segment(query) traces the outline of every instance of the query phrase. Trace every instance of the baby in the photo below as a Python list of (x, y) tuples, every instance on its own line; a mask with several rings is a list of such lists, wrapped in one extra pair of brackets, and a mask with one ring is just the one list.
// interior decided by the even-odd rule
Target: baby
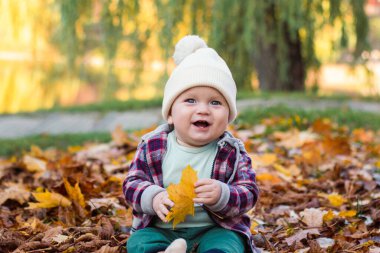
[[(251, 161), (241, 141), (226, 131), (227, 125), (236, 118), (236, 86), (230, 70), (224, 60), (198, 36), (190, 35), (183, 38), (177, 43), (173, 57), (177, 65), (166, 84), (162, 107), (162, 114), (167, 123), (142, 137), (135, 156), (123, 185), (123, 192), (128, 203), (133, 209), (133, 221), (132, 232), (127, 244), (128, 253), (159, 252), (210, 252), (258, 252), (254, 245), (250, 231), (250, 220), (246, 212), (253, 208), (258, 198), (259, 191), (256, 184), (255, 173), (251, 166)], [(169, 198), (166, 189), (171, 183), (177, 184), (180, 180), (182, 171), (188, 164), (196, 170), (199, 179), (195, 184), (195, 216), (187, 216), (186, 220), (172, 229), (172, 225), (165, 218), (174, 203)]]

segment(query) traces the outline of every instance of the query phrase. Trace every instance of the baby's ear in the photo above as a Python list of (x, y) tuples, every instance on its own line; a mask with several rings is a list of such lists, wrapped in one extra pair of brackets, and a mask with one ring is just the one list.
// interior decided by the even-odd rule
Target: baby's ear
[(167, 120), (168, 124), (173, 124), (173, 120), (171, 115), (169, 115)]

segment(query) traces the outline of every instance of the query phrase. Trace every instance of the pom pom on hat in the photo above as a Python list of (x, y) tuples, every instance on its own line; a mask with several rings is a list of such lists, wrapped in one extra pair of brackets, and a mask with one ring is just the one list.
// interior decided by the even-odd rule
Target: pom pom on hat
[(175, 49), (173, 56), (174, 61), (177, 66), (181, 63), (183, 59), (197, 50), (201, 48), (207, 48), (207, 45), (203, 39), (196, 35), (188, 35), (184, 37), (176, 44)]
[(236, 101), (236, 85), (231, 73), (226, 63), (213, 48), (209, 48), (203, 39), (196, 35), (189, 35), (184, 37), (176, 44), (173, 58), (177, 66), (173, 71), (165, 86), (164, 95), (162, 105), (162, 114), (164, 119), (167, 120), (170, 114), (171, 107), (176, 98), (183, 92), (194, 87), (205, 86), (213, 88), (219, 91), (227, 101), (229, 109), (229, 114), (228, 121), (230, 122), (234, 120), (237, 114)]

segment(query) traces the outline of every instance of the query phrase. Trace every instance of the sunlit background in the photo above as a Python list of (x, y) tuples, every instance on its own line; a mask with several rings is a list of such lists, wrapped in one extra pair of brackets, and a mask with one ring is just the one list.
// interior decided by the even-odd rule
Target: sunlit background
[[(66, 51), (61, 48), (71, 42), (61, 38), (62, 13), (57, 0), (0, 0), (0, 113), (13, 113), (23, 111), (31, 111), (58, 106), (78, 105), (110, 100), (147, 99), (161, 96), (166, 76), (173, 67), (173, 62), (165, 60), (165, 56), (172, 54), (172, 47), (163, 50), (159, 45), (160, 35), (154, 32), (154, 27), (158, 25), (156, 8), (151, 0), (140, 1), (139, 15), (132, 20), (126, 20), (121, 34), (126, 34), (138, 29), (143, 32), (146, 27), (151, 27), (151, 33), (146, 35), (145, 48), (141, 56), (132, 48), (128, 38), (120, 40), (117, 50), (112, 51), (102, 50), (95, 46), (101, 42), (113, 44), (103, 38), (110, 32), (101, 23), (104, 2), (113, 2), (109, 8), (117, 8), (118, 1), (110, 1), (94, 0), (90, 10), (82, 10), (90, 13), (91, 20), (86, 27), (77, 25), (77, 36), (85, 41), (84, 48), (75, 49), (82, 52), (81, 56), (74, 59), (77, 68), (72, 71)], [(375, 0), (367, 1), (366, 12), (369, 18), (370, 29), (369, 36), (371, 49), (362, 53), (363, 64), (355, 65), (350, 64), (350, 56), (344, 51), (335, 52), (332, 40), (338, 31), (331, 26), (324, 27), (316, 36), (315, 46), (321, 65), (319, 69), (307, 72), (306, 85), (309, 88), (317, 83), (319, 94), (344, 93), (354, 95), (370, 95), (375, 96), (380, 94), (380, 2)], [(186, 22), (179, 28), (175, 40), (188, 33)], [(257, 80), (252, 78), (252, 88), (258, 89)], [(137, 64), (136, 57), (143, 61)], [(114, 52), (113, 58), (108, 56)]]

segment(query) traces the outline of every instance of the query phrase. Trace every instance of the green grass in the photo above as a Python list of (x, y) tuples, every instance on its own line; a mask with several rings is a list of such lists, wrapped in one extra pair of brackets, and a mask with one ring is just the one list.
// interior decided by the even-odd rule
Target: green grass
[(66, 150), (70, 146), (82, 145), (87, 142), (92, 142), (103, 143), (108, 142), (112, 139), (110, 133), (85, 133), (83, 134), (72, 134), (50, 135), (38, 135), (27, 137), (15, 139), (0, 139), (0, 156), (9, 156), (22, 154), (25, 151), (29, 151), (31, 146), (35, 145), (43, 149), (46, 149), (51, 147), (60, 150)]
[[(273, 106), (275, 107), (251, 109), (243, 111), (235, 122), (237, 125), (258, 124), (262, 119), (276, 116), (280, 116), (292, 118), (298, 116), (302, 119), (306, 119), (308, 123), (311, 122), (318, 118), (330, 118), (341, 126), (345, 125), (352, 129), (362, 127), (376, 130), (380, 130), (380, 116), (371, 113), (348, 110), (338, 110), (334, 109), (322, 110), (306, 110), (289, 108), (284, 106)], [(35, 145), (44, 149), (52, 147), (62, 150), (64, 150), (69, 146), (81, 145), (87, 142), (107, 142), (111, 140), (111, 136), (110, 133), (87, 133), (85, 134), (44, 135), (41, 135), (16, 139), (0, 139), (0, 156), (9, 156), (22, 154), (23, 151), (28, 151), (31, 145)]]
[(269, 118), (274, 116), (293, 117), (298, 116), (305, 119), (309, 122), (311, 122), (319, 118), (328, 118), (342, 126), (347, 125), (350, 129), (359, 128), (361, 127), (376, 130), (380, 130), (380, 115), (371, 113), (359, 111), (355, 111), (348, 109), (337, 109), (315, 110), (307, 110), (291, 108), (281, 105), (265, 108), (260, 108), (250, 109), (242, 112), (239, 116), (237, 120), (237, 124), (258, 124), (261, 120), (265, 118)]

